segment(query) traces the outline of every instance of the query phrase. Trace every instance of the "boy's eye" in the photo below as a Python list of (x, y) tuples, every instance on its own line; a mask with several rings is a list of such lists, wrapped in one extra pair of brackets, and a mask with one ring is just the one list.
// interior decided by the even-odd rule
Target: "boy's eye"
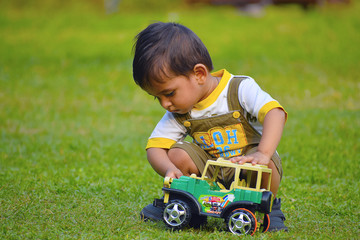
[(170, 97), (174, 95), (175, 91), (173, 91), (171, 92), (163, 95), (167, 96), (165, 97)]

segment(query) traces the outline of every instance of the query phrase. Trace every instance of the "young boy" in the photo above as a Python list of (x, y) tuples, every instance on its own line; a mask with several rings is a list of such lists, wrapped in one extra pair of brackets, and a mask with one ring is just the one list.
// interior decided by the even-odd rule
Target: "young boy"
[[(134, 46), (133, 75), (135, 82), (145, 91), (156, 98), (167, 111), (155, 128), (148, 141), (146, 149), (148, 161), (156, 172), (162, 176), (177, 178), (183, 175), (189, 176), (193, 173), (200, 176), (208, 159), (216, 159), (220, 157), (242, 164), (247, 162), (266, 165), (273, 170), (271, 186), (271, 190), (276, 196), (282, 175), (281, 161), (276, 151), (279, 142), (281, 138), (287, 114), (281, 105), (261, 89), (252, 78), (244, 76), (235, 76), (224, 70), (209, 74), (213, 69), (212, 61), (206, 48), (199, 38), (191, 30), (180, 24), (159, 22), (150, 25), (137, 35)], [(280, 199), (276, 198), (270, 216), (270, 226), (269, 231), (282, 230), (288, 230), (283, 222), (285, 218), (280, 209)], [(143, 219), (161, 220), (161, 209), (150, 204), (142, 210), (141, 215)], [(220, 180), (227, 186), (234, 173), (224, 171)], [(184, 141), (185, 135), (190, 135), (193, 139), (192, 143)]]

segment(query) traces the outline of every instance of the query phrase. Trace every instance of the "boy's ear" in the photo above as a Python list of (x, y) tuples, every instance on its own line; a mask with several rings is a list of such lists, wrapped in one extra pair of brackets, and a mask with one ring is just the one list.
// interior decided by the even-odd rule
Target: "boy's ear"
[(203, 64), (196, 64), (193, 69), (193, 70), (195, 77), (199, 84), (204, 84), (206, 80), (209, 73), (205, 65)]

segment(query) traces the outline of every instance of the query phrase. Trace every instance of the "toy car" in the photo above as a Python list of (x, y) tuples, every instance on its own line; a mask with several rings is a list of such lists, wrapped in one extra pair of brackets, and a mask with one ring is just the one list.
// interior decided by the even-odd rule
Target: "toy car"
[[(164, 177), (164, 199), (155, 199), (154, 205), (163, 208), (163, 220), (168, 227), (175, 230), (181, 229), (187, 226), (198, 227), (206, 222), (208, 217), (215, 217), (224, 219), (229, 231), (237, 235), (243, 235), (248, 234), (252, 235), (256, 232), (266, 232), (270, 224), (269, 213), (271, 212), (274, 197), (270, 190), (271, 170), (267, 166), (261, 165), (254, 165), (247, 163), (241, 165), (220, 158), (215, 161), (211, 159), (207, 161), (205, 168), (201, 177), (198, 177), (194, 174), (189, 177), (184, 175), (178, 179)], [(233, 168), (235, 173), (231, 184), (228, 188), (216, 180), (223, 168)], [(265, 189), (261, 188), (261, 180), (266, 175), (269, 180)], [(207, 177), (208, 173), (211, 176), (209, 169), (214, 169), (211, 179)]]

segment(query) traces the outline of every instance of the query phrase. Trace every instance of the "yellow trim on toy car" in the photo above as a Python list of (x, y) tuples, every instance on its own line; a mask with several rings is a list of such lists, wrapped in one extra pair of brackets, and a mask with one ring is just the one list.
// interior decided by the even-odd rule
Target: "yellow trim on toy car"
[[(261, 189), (262, 174), (265, 173), (269, 174), (269, 179), (271, 178), (272, 171), (267, 166), (263, 165), (253, 165), (249, 163), (240, 164), (231, 162), (222, 158), (218, 158), (216, 161), (212, 160), (208, 160), (205, 167), (203, 172), (206, 173), (209, 166), (215, 166), (214, 177), (216, 177), (221, 167), (227, 167), (234, 168), (236, 172), (234, 175), (239, 176), (240, 173), (237, 171), (244, 170), (249, 170), (246, 175), (246, 181), (240, 181), (239, 178), (235, 178), (233, 184), (232, 184), (234, 188), (245, 189), (243, 190), (261, 191), (270, 190), (270, 186), (271, 182), (269, 181), (265, 189)], [(256, 183), (256, 187), (250, 187), (250, 184), (253, 177), (251, 172), (257, 172)], [(207, 177), (204, 173), (200, 178), (194, 177), (195, 178), (203, 180), (210, 181), (214, 182), (217, 179), (207, 179)]]

